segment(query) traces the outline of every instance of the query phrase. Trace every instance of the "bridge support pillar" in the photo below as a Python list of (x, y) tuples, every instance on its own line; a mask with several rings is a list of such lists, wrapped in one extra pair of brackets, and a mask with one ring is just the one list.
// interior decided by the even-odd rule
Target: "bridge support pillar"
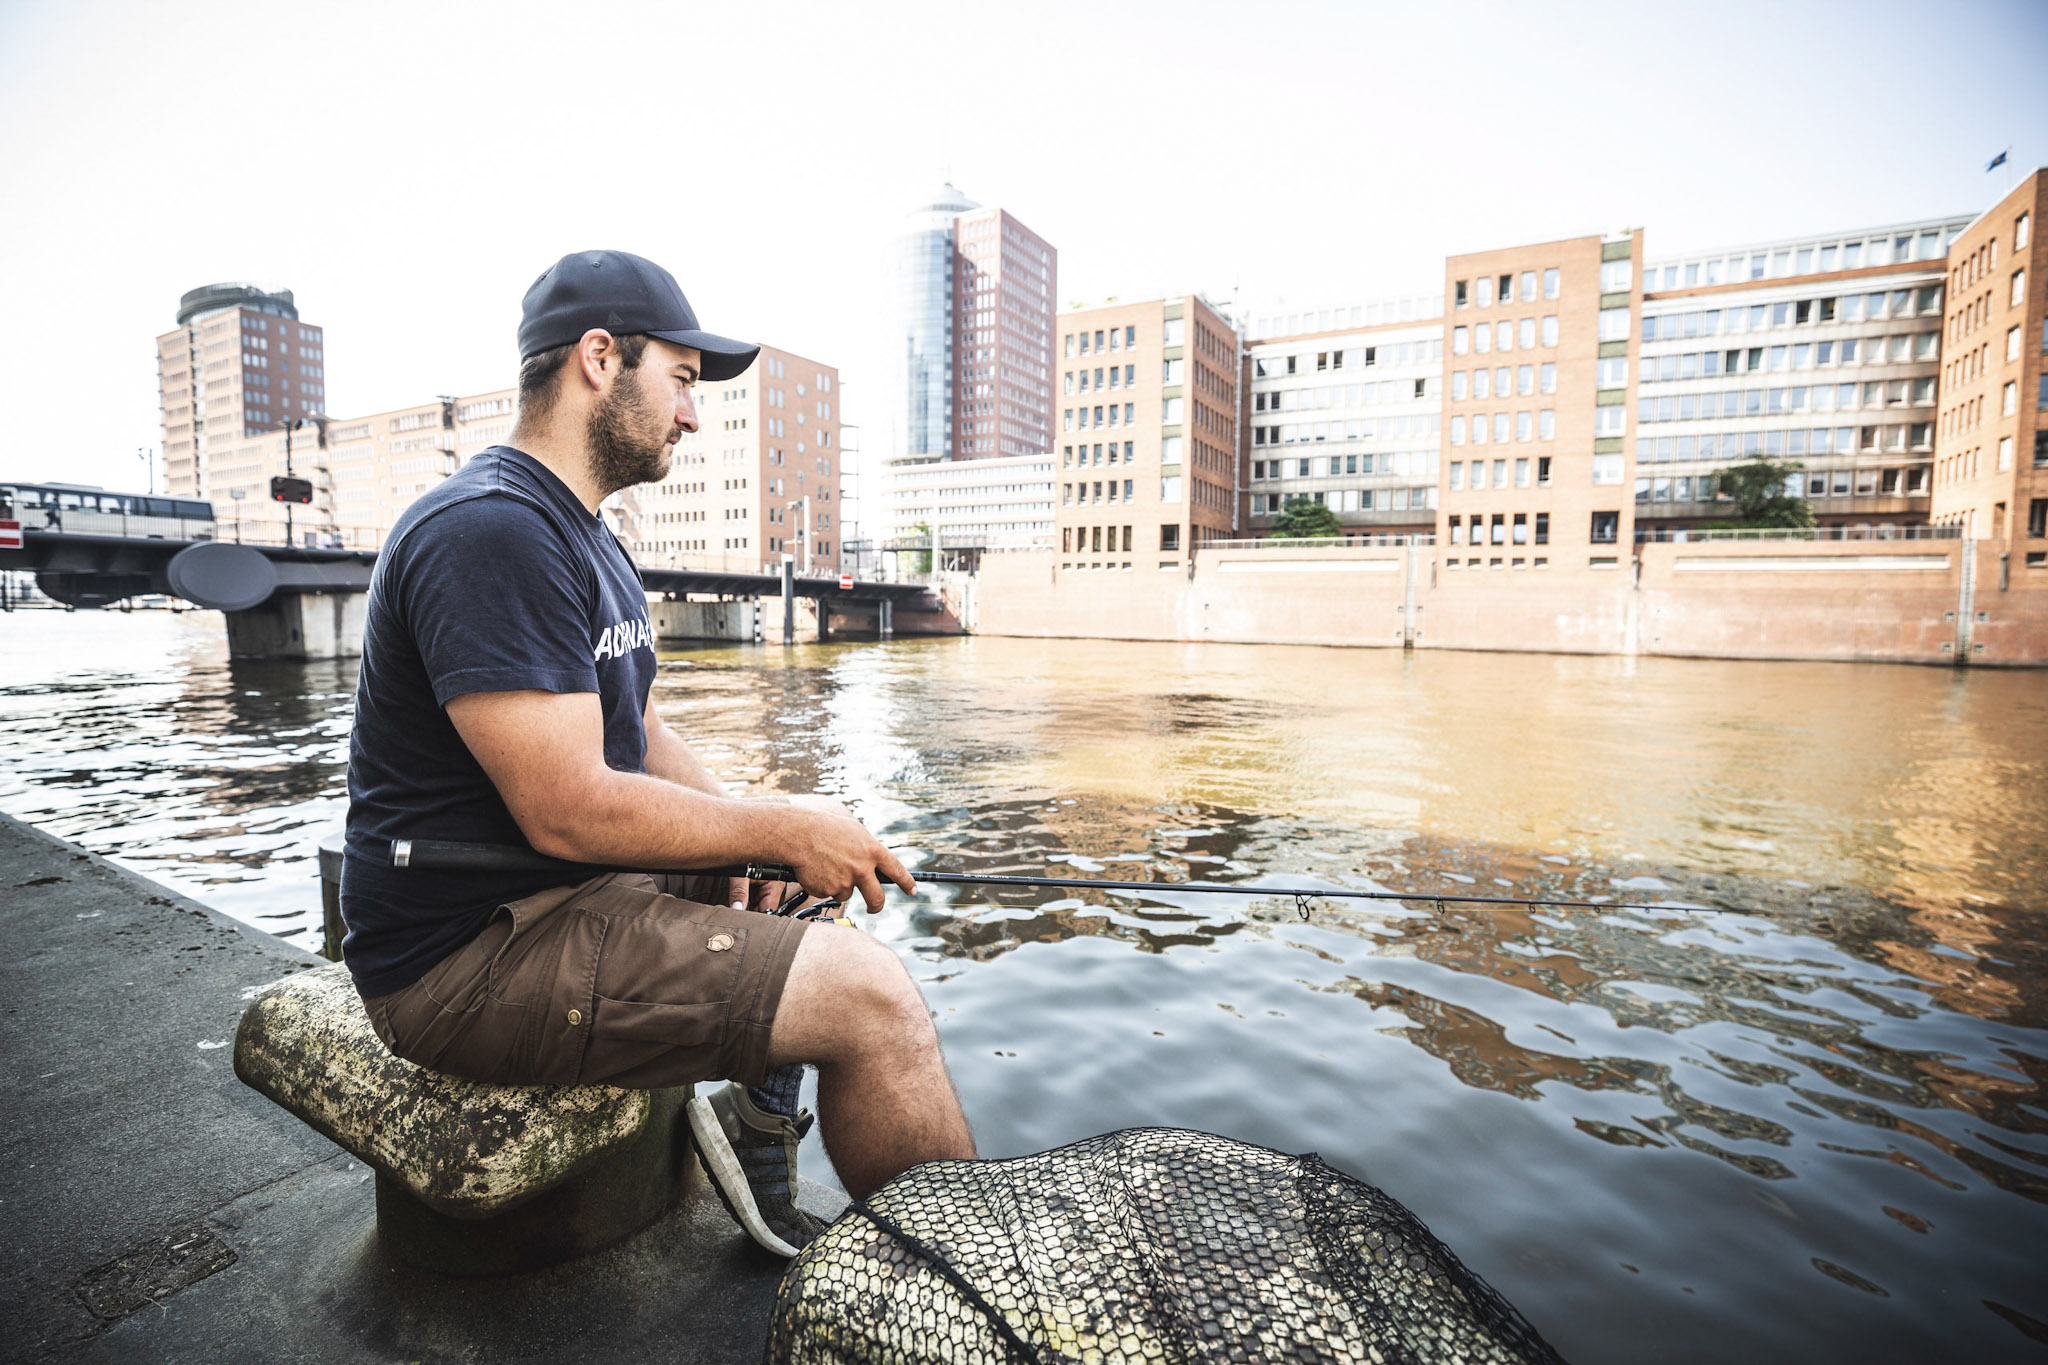
[(315, 660), (361, 656), (368, 597), (363, 592), (292, 592), (280, 590), (253, 608), (225, 613), (231, 657)]
[(879, 603), (879, 635), (881, 639), (889, 639), (893, 637), (893, 603), (891, 599), (884, 598)]

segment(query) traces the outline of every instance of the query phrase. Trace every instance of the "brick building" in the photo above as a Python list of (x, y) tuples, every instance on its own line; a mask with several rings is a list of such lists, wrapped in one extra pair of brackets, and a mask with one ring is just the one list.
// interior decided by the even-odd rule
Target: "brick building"
[(1241, 345), (1237, 329), (1204, 299), (1194, 295), (1066, 312), (1059, 316), (1058, 532), (1061, 569), (1093, 571), (1177, 569), (1198, 545), (1242, 534), (1238, 490), (1245, 476), (1240, 445)]
[(765, 345), (752, 366), (737, 378), (696, 388), (699, 430), (678, 440), (666, 479), (623, 491), (613, 499), (619, 534), (638, 563), (651, 567), (715, 567), (744, 572), (777, 571), (784, 554), (795, 555), (800, 572), (837, 573), (841, 554), (841, 424), (837, 368)]
[(2048, 248), (2040, 240), (2039, 223), (2048, 206), (2048, 171), (2037, 170), (1960, 233), (1947, 253), (1947, 308), (1942, 320), (1943, 348), (1934, 452), (1933, 520), (2013, 551), (2019, 567), (2048, 570), (2048, 362)]

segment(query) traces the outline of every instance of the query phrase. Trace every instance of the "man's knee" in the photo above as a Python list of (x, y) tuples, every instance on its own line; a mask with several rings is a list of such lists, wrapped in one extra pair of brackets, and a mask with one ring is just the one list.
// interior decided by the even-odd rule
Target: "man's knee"
[(913, 1051), (936, 1046), (936, 1033), (920, 991), (894, 950), (867, 935), (841, 928), (820, 928), (805, 934), (786, 982), (771, 1040), (771, 1049), (779, 1054), (798, 1049), (809, 1054), (803, 1060), (830, 1060), (852, 1052)]

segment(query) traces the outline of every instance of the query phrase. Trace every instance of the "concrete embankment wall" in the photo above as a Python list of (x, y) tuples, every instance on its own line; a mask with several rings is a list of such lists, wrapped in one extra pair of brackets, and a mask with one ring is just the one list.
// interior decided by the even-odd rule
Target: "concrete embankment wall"
[(1446, 547), (1240, 549), (1208, 552), (1168, 569), (1140, 564), (1124, 571), (1062, 570), (1051, 551), (989, 555), (974, 584), (971, 630), (1004, 635), (1274, 643), (1815, 660), (2048, 665), (2048, 573), (1993, 545), (1967, 541), (1714, 541), (1642, 545), (1610, 568), (1450, 569)]
[[(728, 600), (662, 600), (649, 602), (650, 619), (657, 638), (663, 641), (781, 641), (785, 611), (780, 597)], [(881, 622), (879, 603), (849, 602), (826, 600), (823, 639), (878, 636)], [(894, 612), (890, 630), (899, 636), (963, 633), (952, 604), (943, 593), (938, 611), (899, 607)], [(818, 598), (794, 598), (794, 633), (799, 640), (814, 641), (821, 639)]]

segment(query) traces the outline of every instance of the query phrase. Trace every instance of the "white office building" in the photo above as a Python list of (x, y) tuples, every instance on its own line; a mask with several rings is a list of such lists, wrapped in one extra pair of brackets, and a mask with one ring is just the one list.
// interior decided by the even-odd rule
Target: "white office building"
[(1246, 419), (1251, 435), (1246, 456), (1251, 534), (1266, 535), (1291, 499), (1304, 498), (1332, 508), (1347, 535), (1432, 530), (1435, 526), (1439, 461), (1442, 440), (1443, 296), (1423, 295), (1363, 304), (1259, 313), (1247, 333), (1253, 372)]
[[(1930, 504), (1948, 245), (1973, 219), (1963, 215), (1650, 258), (1645, 265), (1635, 435), (1635, 499), (1638, 525), (1712, 516), (1716, 472), (1761, 457), (1796, 463), (1790, 490), (1809, 499), (1821, 524), (1912, 524), (1926, 521)], [(1622, 388), (1625, 374), (1602, 375), (1602, 388)]]
[(946, 461), (911, 455), (883, 461), (880, 481), (880, 513), (885, 519), (887, 541), (894, 542), (929, 538), (932, 529), (937, 528), (942, 545), (1004, 548), (1050, 543), (1054, 533), (1054, 454)]

